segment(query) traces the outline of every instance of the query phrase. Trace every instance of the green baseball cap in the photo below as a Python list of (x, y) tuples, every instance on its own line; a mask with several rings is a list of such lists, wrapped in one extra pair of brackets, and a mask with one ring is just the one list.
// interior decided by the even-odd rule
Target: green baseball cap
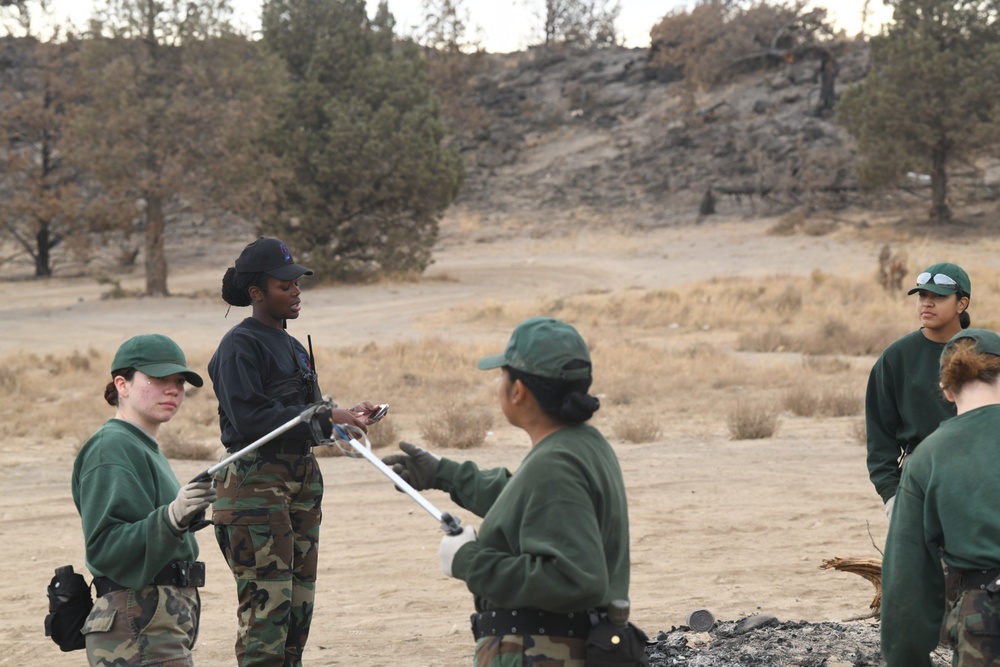
[(951, 263), (938, 263), (932, 265), (918, 275), (915, 287), (906, 294), (911, 295), (920, 290), (925, 290), (939, 295), (946, 296), (960, 291), (965, 294), (971, 296), (971, 282), (966, 272), (960, 267)]
[[(591, 374), (591, 361), (587, 345), (574, 327), (557, 319), (546, 317), (533, 317), (519, 324), (514, 330), (504, 352), (483, 358), (477, 364), (478, 369), (487, 370), (507, 366), (529, 374), (552, 379), (575, 380), (588, 378)], [(566, 365), (573, 361), (584, 361), (587, 367), (565, 369)]]
[(160, 334), (145, 334), (133, 337), (123, 343), (116, 353), (111, 366), (111, 372), (122, 369), (133, 368), (151, 377), (160, 378), (180, 373), (184, 375), (186, 380), (195, 387), (202, 387), (204, 383), (201, 376), (187, 368), (185, 356), (179, 346), (167, 336)]
[(946, 343), (942, 354), (942, 358), (947, 354), (957, 341), (965, 338), (972, 339), (975, 343), (976, 350), (981, 353), (1000, 356), (1000, 335), (990, 330), (973, 328), (969, 328), (961, 331), (956, 334)]

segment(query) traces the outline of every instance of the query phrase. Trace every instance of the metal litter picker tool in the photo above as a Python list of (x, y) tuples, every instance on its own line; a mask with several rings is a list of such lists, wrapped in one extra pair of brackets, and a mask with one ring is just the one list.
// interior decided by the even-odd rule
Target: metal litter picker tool
[(371, 452), (370, 448), (365, 446), (355, 438), (348, 435), (348, 431), (360, 429), (346, 425), (334, 424), (334, 431), (357, 452), (371, 463), (393, 482), (398, 488), (408, 495), (441, 524), (441, 529), (451, 535), (456, 535), (462, 532), (459, 519), (446, 512), (441, 512), (415, 489)]
[[(306, 408), (298, 415), (257, 440), (234, 453), (194, 477), (190, 482), (206, 481), (210, 480), (214, 474), (231, 463), (254, 451), (289, 430), (302, 423), (309, 423), (315, 437), (319, 435), (318, 441), (324, 439), (318, 425), (313, 421), (317, 415), (332, 411), (332, 404), (328, 401), (321, 401)], [(192, 523), (189, 530), (193, 532), (205, 527), (212, 522), (204, 520), (204, 511)]]

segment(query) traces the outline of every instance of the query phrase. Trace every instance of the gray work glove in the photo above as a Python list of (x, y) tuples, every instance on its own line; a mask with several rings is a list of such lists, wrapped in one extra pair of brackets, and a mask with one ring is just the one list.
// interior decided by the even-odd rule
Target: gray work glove
[(212, 480), (191, 482), (181, 487), (174, 501), (169, 504), (167, 513), (172, 526), (178, 531), (183, 531), (187, 530), (195, 518), (217, 499), (217, 494)]
[(416, 490), (420, 491), (433, 488), (441, 457), (431, 453), (416, 445), (405, 442), (400, 442), (399, 447), (406, 454), (400, 455), (392, 455), (382, 458), (382, 462), (388, 466), (401, 478)]
[(885, 511), (887, 518), (887, 520), (891, 521), (891, 516), (895, 500), (895, 496), (889, 498), (885, 503)]
[(477, 535), (475, 529), (471, 527), (464, 527), (460, 533), (456, 535), (445, 535), (442, 540), (439, 546), (439, 558), (442, 570), (445, 575), (449, 577), (454, 577), (453, 570), (453, 562), (458, 550), (467, 543), (477, 541)]

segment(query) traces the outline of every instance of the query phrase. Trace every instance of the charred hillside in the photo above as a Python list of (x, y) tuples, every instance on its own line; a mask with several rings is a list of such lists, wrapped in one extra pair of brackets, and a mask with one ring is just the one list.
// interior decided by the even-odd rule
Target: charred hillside
[[(858, 200), (853, 141), (832, 111), (821, 106), (821, 58), (807, 54), (792, 59), (763, 57), (749, 62), (725, 83), (703, 91), (692, 91), (675, 72), (657, 70), (647, 65), (647, 50), (618, 48), (583, 51), (533, 51), (488, 56), (473, 88), (477, 124), (453, 135), (453, 144), (465, 155), (468, 173), (458, 204), (480, 212), (513, 213), (547, 219), (553, 212), (582, 209), (648, 220), (709, 211), (713, 203), (726, 207), (729, 196), (774, 210), (798, 206), (837, 207)], [(866, 76), (868, 45), (860, 40), (831, 43), (826, 50), (834, 56), (836, 92)]]

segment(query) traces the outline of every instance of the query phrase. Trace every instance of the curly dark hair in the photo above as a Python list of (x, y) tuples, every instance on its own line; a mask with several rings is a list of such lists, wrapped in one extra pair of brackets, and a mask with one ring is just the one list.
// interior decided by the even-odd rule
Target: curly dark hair
[(267, 293), (268, 275), (263, 272), (237, 272), (235, 267), (228, 267), (222, 281), (222, 297), (229, 305), (240, 307), (251, 305), (252, 301), (249, 294), (249, 289), (254, 286), (258, 287), (263, 292)]

